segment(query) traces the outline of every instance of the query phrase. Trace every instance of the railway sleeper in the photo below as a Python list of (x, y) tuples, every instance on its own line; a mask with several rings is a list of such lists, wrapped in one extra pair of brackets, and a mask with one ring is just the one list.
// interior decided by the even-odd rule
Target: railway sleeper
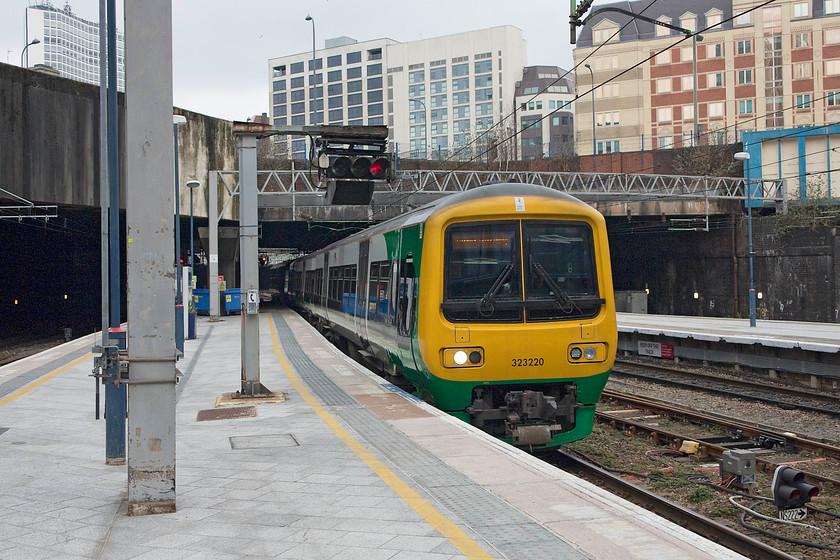
[(497, 437), (510, 438), (514, 445), (543, 445), (551, 443), (555, 434), (569, 431), (575, 427), (576, 412), (584, 406), (577, 402), (577, 387), (573, 384), (560, 384), (558, 385), (529, 387), (496, 385), (476, 387), (473, 391), (473, 403), (466, 410), (473, 425)]

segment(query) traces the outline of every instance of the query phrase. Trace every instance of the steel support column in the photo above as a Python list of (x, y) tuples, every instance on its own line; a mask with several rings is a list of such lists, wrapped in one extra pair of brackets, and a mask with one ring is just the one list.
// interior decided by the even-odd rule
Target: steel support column
[(258, 294), (259, 286), (258, 255), (258, 240), (259, 234), (257, 196), (257, 134), (238, 133), (239, 153), (239, 219), (241, 298), (242, 304), (242, 337), (241, 354), (242, 374), (241, 393), (247, 395), (255, 395), (262, 392), (260, 382), (259, 339), (259, 314), (246, 313), (246, 303), (249, 292)]
[(219, 296), (219, 282), (218, 278), (219, 270), (218, 224), (219, 220), (218, 203), (218, 171), (210, 171), (208, 183), (208, 219), (209, 241), (208, 270), (209, 305), (209, 322), (218, 322), (220, 313)]
[(175, 412), (175, 337), (172, 308), (175, 295), (175, 282), (172, 211), (174, 187), (172, 137), (172, 0), (129, 0), (125, 4), (126, 98), (126, 169), (128, 232), (127, 248), (128, 278), (129, 368), (128, 515), (175, 512), (175, 451), (176, 435)]

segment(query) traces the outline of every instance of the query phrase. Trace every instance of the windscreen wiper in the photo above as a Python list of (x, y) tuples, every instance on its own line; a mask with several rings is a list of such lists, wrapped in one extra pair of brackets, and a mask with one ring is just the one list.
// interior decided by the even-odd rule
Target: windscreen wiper
[(509, 277), (513, 269), (513, 263), (509, 262), (502, 269), (488, 292), (480, 299), (478, 306), (479, 311), (483, 313), (483, 310), (489, 310), (489, 314), (492, 314), (494, 310), (495, 297)]
[(552, 291), (555, 300), (563, 313), (569, 314), (575, 309), (580, 310), (570, 297), (550, 276), (542, 265), (534, 260), (532, 255), (529, 258), (531, 267), (549, 287)]

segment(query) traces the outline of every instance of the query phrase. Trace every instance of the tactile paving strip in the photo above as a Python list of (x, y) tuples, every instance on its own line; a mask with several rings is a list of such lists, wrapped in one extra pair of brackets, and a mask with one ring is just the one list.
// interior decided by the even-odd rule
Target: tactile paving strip
[(557, 535), (532, 520), (419, 446), (368, 409), (362, 407), (328, 378), (309, 358), (294, 338), (285, 320), (277, 314), (273, 314), (279, 340), (284, 353), (301, 378), (321, 401), (332, 407), (331, 412), (353, 428), (369, 449), (373, 451), (423, 497), (448, 511), (450, 519), (459, 520), (462, 528), (466, 527), (507, 558), (548, 558), (583, 559), (588, 557), (576, 548), (566, 543)]
[(90, 349), (81, 349), (69, 353), (48, 363), (38, 367), (0, 384), (0, 397), (4, 397), (20, 389), (46, 375), (89, 353)]

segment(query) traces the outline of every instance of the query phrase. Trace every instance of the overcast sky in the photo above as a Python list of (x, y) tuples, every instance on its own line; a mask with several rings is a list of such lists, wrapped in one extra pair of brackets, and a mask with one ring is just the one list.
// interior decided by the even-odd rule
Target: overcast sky
[[(569, 2), (553, 0), (378, 0), (311, 0), (304, 2), (277, 0), (173, 0), (174, 105), (178, 107), (229, 120), (242, 120), (269, 110), (267, 62), (269, 58), (311, 51), (312, 26), (305, 18), (310, 13), (315, 20), (317, 49), (323, 48), (325, 39), (345, 35), (361, 41), (385, 37), (404, 42), (508, 24), (521, 28), (527, 43), (529, 65), (557, 65), (568, 70), (572, 65), (572, 50), (569, 40)], [(0, 0), (0, 61), (19, 66), (21, 51), (25, 44), (25, 7), (44, 2), (36, 0)], [(75, 15), (98, 23), (99, 0), (72, 0), (69, 4)], [(53, 0), (52, 5), (60, 9), (65, 6), (65, 0)], [(117, 28), (125, 30), (121, 18)]]

